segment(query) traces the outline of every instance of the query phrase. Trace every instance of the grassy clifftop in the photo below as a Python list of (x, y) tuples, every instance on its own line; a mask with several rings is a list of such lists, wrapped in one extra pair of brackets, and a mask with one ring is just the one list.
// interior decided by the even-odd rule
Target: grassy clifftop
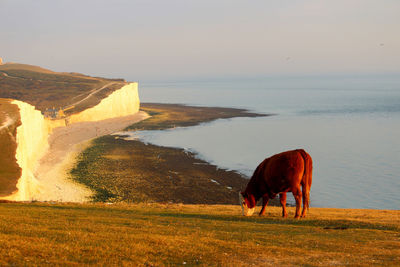
[[(98, 92), (90, 97), (85, 103), (81, 103), (76, 107), (67, 111), (74, 113), (85, 109), (94, 106), (111, 93), (126, 83), (121, 79), (109, 79), (92, 77), (77, 73), (59, 73), (36, 66), (12, 63), (8, 63), (0, 66), (0, 98), (9, 98), (23, 101), (28, 103), (43, 111), (47, 108), (64, 108), (86, 98), (90, 94), (97, 90)], [(99, 90), (102, 86), (104, 89)]]
[[(240, 217), (240, 207), (227, 205), (183, 205), (139, 204), (135, 205), (119, 204), (112, 205), (98, 204), (51, 204), (39, 203), (25, 204), (1, 203), (0, 208), (0, 265), (32, 266), (43, 265), (64, 265), (173, 266), (278, 266), (397, 266), (400, 261), (400, 211), (320, 209), (312, 207), (308, 218), (300, 220), (280, 218), (280, 208), (269, 206), (265, 217)], [(293, 216), (294, 208), (289, 208), (289, 213)]]

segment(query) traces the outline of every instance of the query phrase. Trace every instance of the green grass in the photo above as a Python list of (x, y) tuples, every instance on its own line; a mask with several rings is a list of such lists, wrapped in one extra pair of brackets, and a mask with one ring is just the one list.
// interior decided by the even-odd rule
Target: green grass
[[(90, 265), (169, 266), (182, 265), (193, 266), (327, 266), (332, 265), (345, 266), (396, 266), (400, 259), (400, 244), (399, 211), (344, 210), (311, 208), (308, 218), (300, 220), (280, 218), (280, 209), (276, 207), (269, 207), (265, 217), (241, 217), (239, 206), (207, 205), (183, 205), (139, 204), (135, 205), (119, 204), (115, 205), (93, 204), (51, 204), (39, 203), (25, 204), (3, 203), (0, 207), (0, 265), (34, 266), (41, 265)], [(293, 214), (293, 208), (289, 208), (289, 212)]]

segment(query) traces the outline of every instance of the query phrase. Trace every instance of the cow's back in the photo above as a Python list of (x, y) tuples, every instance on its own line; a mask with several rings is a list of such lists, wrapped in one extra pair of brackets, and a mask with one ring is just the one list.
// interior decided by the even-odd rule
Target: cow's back
[(305, 162), (301, 153), (297, 149), (292, 151), (288, 151), (277, 154), (265, 160), (261, 177), (264, 182), (271, 192), (276, 193), (283, 192), (292, 191), (292, 187), (296, 186), (300, 184), (302, 180), (304, 172)]

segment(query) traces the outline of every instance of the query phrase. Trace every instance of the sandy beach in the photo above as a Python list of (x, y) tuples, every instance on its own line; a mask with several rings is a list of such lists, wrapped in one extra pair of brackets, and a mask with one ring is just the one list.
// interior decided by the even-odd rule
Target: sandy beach
[(68, 171), (73, 167), (76, 157), (88, 144), (91, 139), (116, 132), (121, 130), (132, 124), (143, 120), (149, 116), (146, 112), (138, 112), (137, 114), (94, 122), (82, 122), (69, 125), (70, 126), (55, 128), (49, 138), (49, 147), (46, 153), (41, 159), (35, 173), (35, 175), (40, 185), (39, 193), (32, 198), (39, 201), (85, 202), (92, 194), (91, 190), (82, 185), (75, 182), (68, 178)]

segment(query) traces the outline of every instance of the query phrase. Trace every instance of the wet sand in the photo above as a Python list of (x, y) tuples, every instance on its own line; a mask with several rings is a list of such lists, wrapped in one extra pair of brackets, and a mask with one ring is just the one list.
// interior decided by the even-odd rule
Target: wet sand
[(39, 193), (33, 197), (34, 200), (43, 201), (81, 202), (88, 201), (92, 193), (90, 189), (69, 179), (69, 170), (73, 167), (77, 155), (88, 145), (90, 140), (97, 137), (117, 132), (127, 127), (148, 117), (147, 113), (142, 111), (133, 115), (94, 122), (85, 122), (75, 123), (65, 127), (61, 127), (54, 129), (52, 134), (49, 137), (49, 147), (46, 153), (39, 162), (39, 165), (35, 172), (35, 176), (40, 184)]

